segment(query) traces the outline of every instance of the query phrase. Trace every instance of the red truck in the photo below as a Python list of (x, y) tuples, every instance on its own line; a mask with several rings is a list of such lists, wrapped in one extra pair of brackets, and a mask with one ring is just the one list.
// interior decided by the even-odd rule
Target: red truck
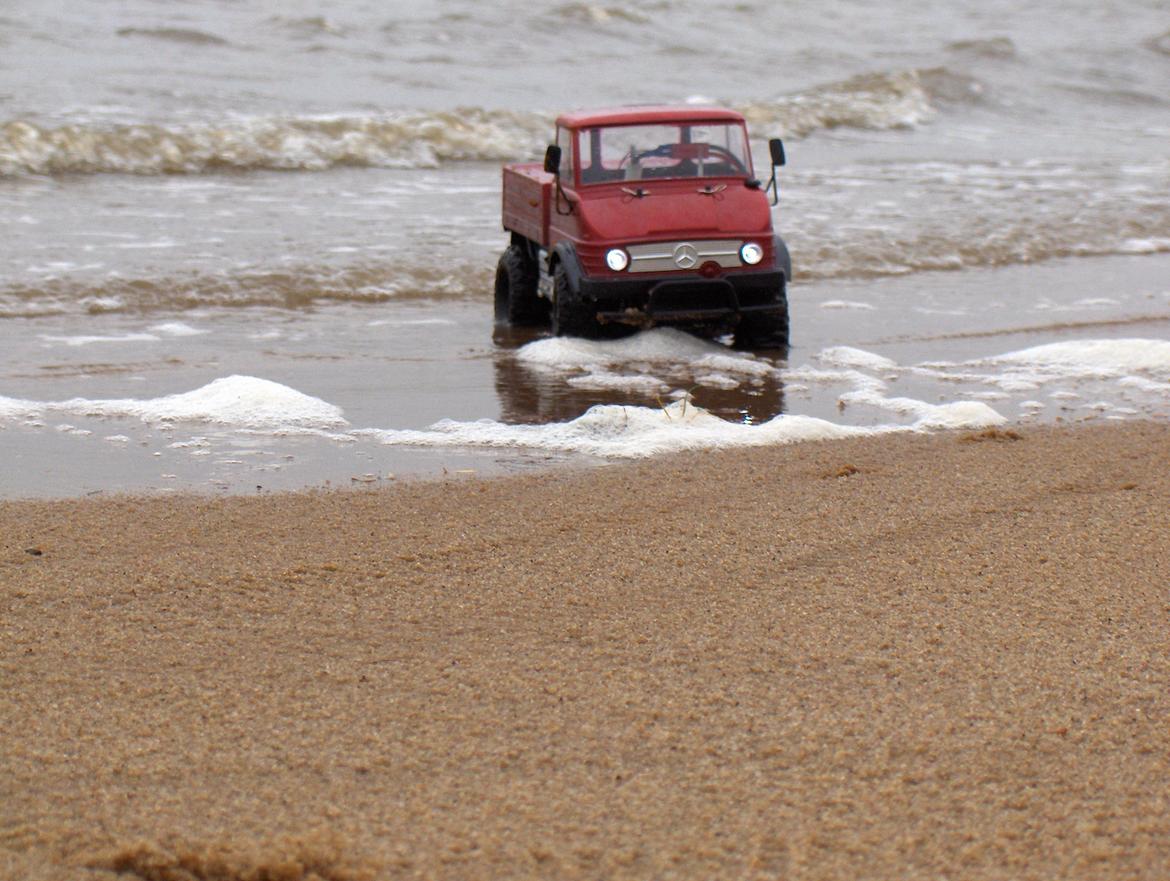
[(786, 244), (774, 234), (768, 190), (777, 202), (776, 167), (785, 163), (781, 140), (771, 140), (772, 177), (766, 186), (754, 175), (744, 117), (722, 108), (654, 106), (567, 113), (556, 119), (556, 141), (548, 147), (544, 163), (510, 164), (503, 168), (503, 225), (512, 237), (499, 262), (495, 285), (495, 319), (501, 325), (551, 324), (553, 334), (603, 337), (661, 324), (675, 324), (712, 335), (734, 331), (738, 345), (784, 348), (788, 343), (787, 281), (791, 278), (791, 263)]

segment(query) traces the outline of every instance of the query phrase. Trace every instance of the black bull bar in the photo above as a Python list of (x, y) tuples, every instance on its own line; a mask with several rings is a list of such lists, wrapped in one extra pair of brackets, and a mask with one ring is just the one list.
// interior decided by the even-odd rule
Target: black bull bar
[(600, 322), (641, 326), (678, 322), (712, 323), (716, 322), (735, 324), (745, 314), (775, 312), (783, 306), (771, 298), (762, 303), (759, 296), (747, 296), (748, 303), (743, 302), (735, 285), (727, 279), (695, 279), (662, 281), (652, 285), (644, 296), (617, 302), (608, 302), (600, 297), (597, 302), (597, 317)]

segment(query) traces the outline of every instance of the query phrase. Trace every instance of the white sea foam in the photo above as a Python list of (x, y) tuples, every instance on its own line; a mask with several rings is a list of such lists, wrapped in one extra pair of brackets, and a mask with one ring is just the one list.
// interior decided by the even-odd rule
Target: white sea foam
[[(1120, 386), (1157, 394), (1165, 394), (1170, 388), (1170, 341), (1150, 339), (1106, 339), (1102, 340), (1076, 340), (1043, 345), (959, 364), (936, 362), (911, 368), (912, 374), (945, 382), (972, 385), (989, 385), (1010, 394), (1029, 393), (1054, 382), (1061, 385), (1049, 395), (1056, 400), (1079, 398), (1082, 393), (1069, 389), (1069, 383), (1111, 381)], [(978, 366), (998, 368), (981, 372), (969, 368)]]
[(772, 371), (772, 367), (745, 353), (734, 353), (719, 344), (703, 340), (673, 328), (657, 328), (620, 339), (607, 341), (589, 340), (572, 337), (555, 337), (538, 340), (521, 347), (515, 354), (521, 363), (563, 371), (592, 370), (626, 364), (698, 365), (718, 369), (753, 374)]
[(844, 310), (862, 310), (871, 311), (877, 308), (868, 302), (844, 300), (829, 300), (821, 303), (819, 307), (823, 309)]
[(1002, 375), (985, 377), (984, 381), (997, 386), (1004, 391), (1009, 393), (1031, 391), (1040, 387), (1047, 378), (1033, 373), (1010, 372)]
[(1136, 389), (1142, 391), (1160, 393), (1170, 393), (1170, 383), (1163, 382), (1159, 382), (1138, 376), (1127, 376), (1118, 381), (1119, 385)]
[[(0, 419), (7, 420), (29, 419), (41, 411), (34, 402), (7, 397), (0, 395)], [(72, 425), (67, 427), (71, 429)], [(59, 430), (68, 430), (64, 428)]]
[(1158, 237), (1132, 238), (1124, 241), (1119, 249), (1123, 253), (1145, 254), (1162, 252), (1170, 250), (1170, 238)]
[(353, 434), (369, 437), (385, 444), (454, 447), (521, 447), (579, 453), (612, 458), (640, 458), (677, 451), (765, 445), (866, 436), (892, 429), (845, 426), (806, 416), (779, 416), (759, 426), (728, 422), (686, 401), (677, 401), (664, 408), (612, 405), (596, 405), (572, 421), (543, 425), (510, 425), (490, 420), (467, 422), (444, 420), (423, 431), (362, 429)]
[(941, 404), (933, 404), (916, 399), (904, 397), (888, 397), (871, 389), (860, 389), (842, 394), (840, 400), (847, 404), (860, 404), (910, 417), (915, 419), (914, 427), (921, 430), (932, 429), (971, 429), (984, 428), (1003, 424), (1008, 420), (988, 405), (980, 401), (959, 401)]
[(157, 335), (149, 333), (129, 333), (117, 335), (78, 335), (72, 336), (42, 335), (38, 337), (46, 342), (61, 343), (73, 347), (99, 343), (155, 342), (161, 340)]
[(805, 365), (800, 367), (781, 371), (781, 376), (787, 387), (793, 380), (798, 383), (841, 384), (850, 386), (853, 390), (879, 394), (885, 390), (886, 386), (885, 382), (878, 378), (858, 370), (825, 370)]
[(91, 430), (79, 428), (71, 424), (65, 423), (55, 426), (57, 431), (62, 433), (77, 436), (88, 436), (94, 434)]
[(183, 337), (206, 334), (208, 331), (195, 328), (182, 322), (167, 322), (151, 326), (150, 330), (155, 332), (164, 334), (175, 337)]
[[(1007, 421), (999, 412), (980, 400), (963, 400), (940, 404), (933, 404), (913, 398), (886, 396), (886, 382), (866, 371), (891, 371), (900, 368), (896, 361), (870, 352), (845, 345), (822, 350), (816, 357), (821, 362), (846, 369), (836, 370), (823, 370), (807, 366), (782, 372), (785, 381), (792, 379), (825, 383), (847, 383), (852, 389), (841, 394), (838, 400), (841, 405), (864, 405), (914, 419), (912, 427), (917, 430), (946, 429), (974, 429), (1000, 425)], [(920, 367), (912, 372), (946, 378), (948, 374)]]
[(888, 404), (917, 418), (910, 426), (883, 425), (870, 427), (843, 425), (808, 416), (780, 415), (759, 425), (728, 422), (682, 399), (664, 408), (611, 405), (596, 405), (574, 420), (546, 425), (510, 425), (490, 420), (471, 422), (441, 421), (425, 430), (359, 430), (350, 434), (373, 439), (385, 444), (436, 447), (521, 447), (579, 453), (612, 458), (642, 458), (669, 452), (783, 444), (803, 441), (840, 439), (914, 430), (921, 431), (944, 428), (979, 428), (1003, 423), (1005, 419), (985, 404), (969, 402), (935, 405), (895, 398)]
[(729, 390), (738, 388), (742, 384), (740, 379), (723, 373), (714, 372), (712, 373), (700, 374), (695, 376), (695, 384), (703, 387), (724, 389)]
[(894, 368), (898, 366), (896, 362), (888, 358), (863, 350), (846, 346), (837, 346), (822, 350), (817, 356), (818, 361), (835, 366), (874, 370), (882, 370)]
[(661, 391), (672, 386), (665, 377), (681, 373), (698, 373), (704, 377), (718, 376), (719, 387), (734, 387), (747, 379), (757, 379), (776, 375), (776, 367), (747, 353), (733, 352), (720, 344), (700, 339), (673, 328), (656, 328), (623, 339), (603, 341), (566, 337), (555, 337), (534, 341), (516, 351), (518, 362), (535, 369), (557, 373), (576, 374), (566, 381), (581, 388)]
[(222, 377), (194, 391), (151, 399), (95, 399), (75, 398), (67, 401), (41, 402), (0, 397), (0, 417), (17, 418), (45, 412), (53, 412), (104, 418), (136, 418), (148, 423), (161, 423), (183, 421), (209, 423), (252, 430), (320, 430), (343, 427), (348, 424), (338, 407), (275, 382), (248, 376)]
[(613, 390), (636, 391), (653, 393), (666, 391), (670, 387), (661, 380), (653, 376), (621, 374), (601, 370), (588, 373), (582, 376), (572, 377), (566, 380), (567, 384), (577, 388), (595, 390)]
[(745, 354), (729, 352), (723, 348), (700, 357), (691, 362), (691, 366), (695, 368), (716, 371), (728, 374), (736, 374), (752, 377), (761, 377), (772, 376), (776, 374), (776, 368), (772, 365)]
[(1150, 339), (1107, 339), (1103, 340), (1082, 340), (1054, 343), (1008, 353), (989, 359), (990, 363), (1000, 363), (1033, 366), (1051, 372), (1066, 372), (1072, 375), (1090, 374), (1117, 375), (1135, 371), (1144, 371), (1170, 375), (1170, 341)]

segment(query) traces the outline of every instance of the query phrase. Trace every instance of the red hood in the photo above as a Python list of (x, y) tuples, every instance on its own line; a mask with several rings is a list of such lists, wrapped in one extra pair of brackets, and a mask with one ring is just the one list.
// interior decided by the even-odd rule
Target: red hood
[[(618, 243), (669, 238), (712, 238), (770, 234), (772, 227), (770, 207), (763, 191), (750, 189), (740, 180), (632, 181), (620, 185), (609, 184), (578, 191), (581, 198), (578, 204), (583, 234), (589, 239)], [(726, 187), (713, 195), (702, 194), (699, 189)], [(640, 198), (630, 194), (639, 189), (647, 194)]]

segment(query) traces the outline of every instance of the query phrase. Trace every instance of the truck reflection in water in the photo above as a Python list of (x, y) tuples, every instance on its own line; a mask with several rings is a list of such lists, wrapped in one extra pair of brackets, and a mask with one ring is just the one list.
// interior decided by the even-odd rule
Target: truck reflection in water
[[(728, 389), (696, 385), (689, 374), (673, 371), (664, 378), (670, 388), (660, 393), (636, 389), (594, 389), (577, 387), (567, 382), (573, 375), (549, 371), (525, 363), (515, 358), (515, 351), (521, 346), (544, 335), (531, 329), (505, 327), (495, 329), (494, 374), (502, 421), (511, 424), (544, 424), (574, 420), (594, 405), (605, 404), (662, 407), (674, 401), (669, 392), (676, 388), (689, 391), (692, 403), (728, 421), (757, 424), (765, 422), (784, 412), (784, 385), (777, 374), (759, 377), (744, 377), (739, 387)], [(781, 356), (782, 352), (760, 353)]]

